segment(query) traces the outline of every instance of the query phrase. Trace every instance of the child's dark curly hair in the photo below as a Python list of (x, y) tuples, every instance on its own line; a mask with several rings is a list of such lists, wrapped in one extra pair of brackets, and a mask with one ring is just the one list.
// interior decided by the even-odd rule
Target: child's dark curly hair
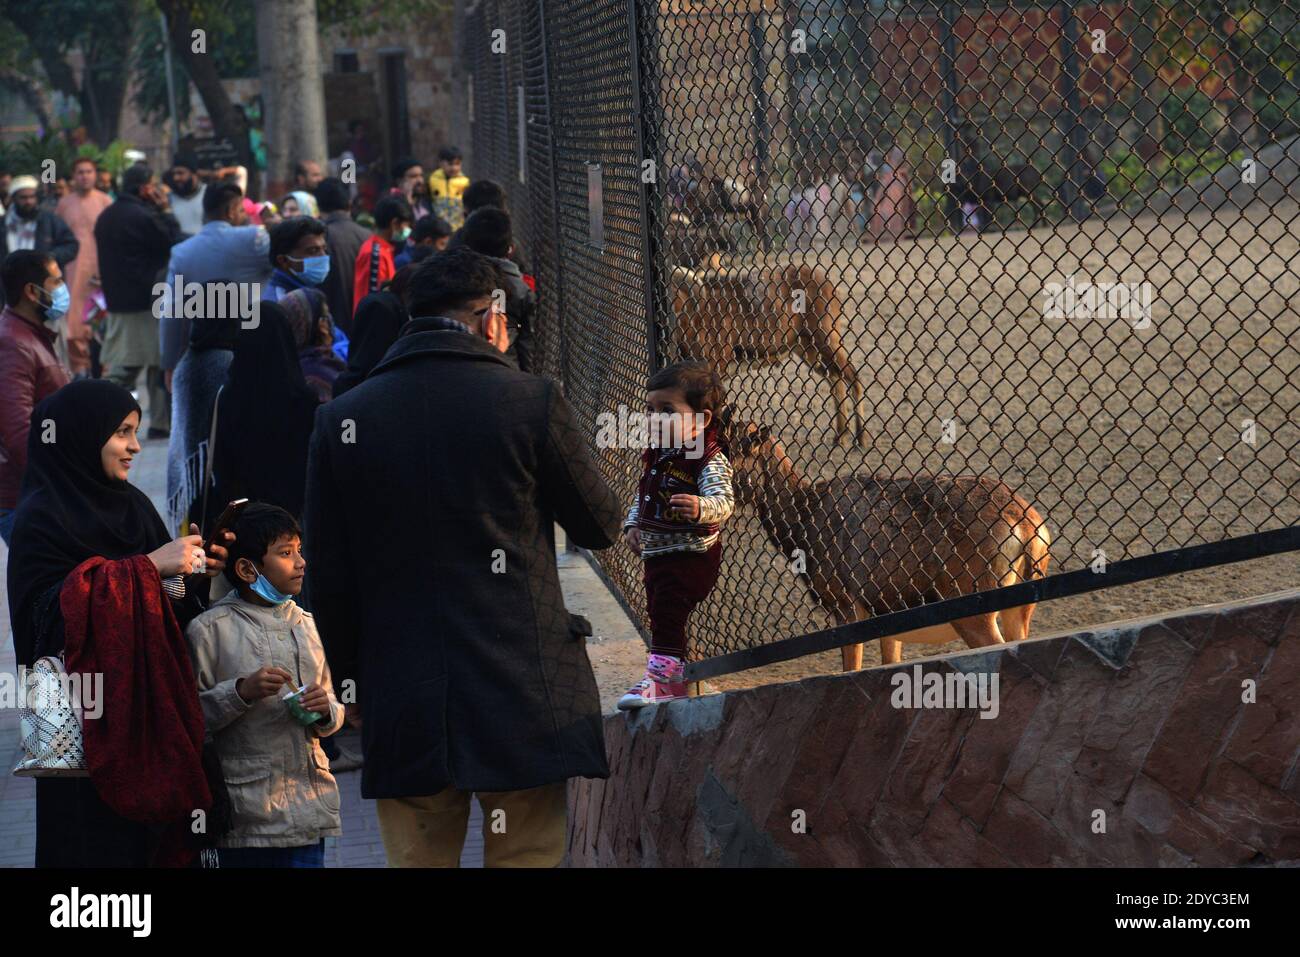
[(266, 503), (252, 502), (241, 513), (230, 530), (236, 535), (235, 541), (228, 546), (229, 552), (224, 573), (230, 583), (236, 587), (242, 584), (235, 571), (236, 561), (241, 558), (248, 558), (256, 565), (261, 565), (270, 546), (284, 536), (301, 538), (301, 529), (294, 517), (286, 510)]
[(721, 419), (725, 403), (725, 395), (720, 377), (707, 362), (686, 360), (673, 363), (652, 374), (647, 383), (647, 392), (662, 389), (676, 389), (682, 392), (687, 402), (695, 412), (711, 411), (715, 424)]

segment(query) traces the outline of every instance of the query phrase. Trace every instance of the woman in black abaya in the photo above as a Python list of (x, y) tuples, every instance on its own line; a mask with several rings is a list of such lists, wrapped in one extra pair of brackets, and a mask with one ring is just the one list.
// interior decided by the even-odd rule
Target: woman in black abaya
[(353, 321), (353, 335), (350, 341), (347, 368), (333, 381), (333, 397), (337, 398), (363, 381), (396, 341), (408, 318), (402, 297), (407, 282), (418, 264), (412, 263), (402, 268), (384, 288), (363, 298), (358, 305)]
[(228, 501), (241, 498), (273, 504), (300, 518), (304, 501), (308, 447), (319, 397), (306, 383), (286, 314), (278, 304), (261, 302), (258, 327), (242, 330), (217, 405), (218, 419), (213, 473), (214, 493), (208, 512), (219, 512)]
[[(214, 576), (224, 567), (225, 547), (215, 544), (205, 557), (197, 533), (173, 539), (147, 496), (126, 480), (134, 457), (141, 449), (137, 438), (141, 409), (127, 390), (106, 380), (79, 380), (62, 388), (35, 406), (28, 446), (28, 459), (8, 561), (8, 595), (16, 660), (27, 667), (40, 657), (61, 655), (68, 644), (70, 665), (74, 648), (94, 639), (67, 627), (64, 618), (65, 585), (76, 591), (76, 568), (96, 556), (113, 562), (145, 555), (157, 573), (135, 581), (141, 592), (121, 607), (95, 607), (97, 621), (123, 627), (122, 616), (147, 615), (166, 617), (163, 605), (168, 604), (181, 629), (202, 609), (203, 575)], [(150, 863), (157, 848), (157, 832), (115, 813), (97, 792), (92, 778), (37, 778), (37, 867), (140, 866)], [(122, 690), (105, 687), (106, 697)], [(96, 600), (112, 601), (111, 593)]]

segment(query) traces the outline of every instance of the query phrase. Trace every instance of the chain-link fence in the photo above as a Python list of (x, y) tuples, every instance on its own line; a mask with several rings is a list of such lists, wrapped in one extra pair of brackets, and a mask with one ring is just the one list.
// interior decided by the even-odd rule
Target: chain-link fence
[[(721, 581), (691, 620), (692, 657), (754, 663), (738, 653), (826, 627), (1037, 580), (1011, 604), (996, 598), (961, 606), (957, 634), (971, 644), (1024, 635), (1026, 598), (1073, 593), (1247, 555), (1281, 553), (1253, 591), (1296, 584), (1300, 480), (1300, 2), (962, 3), (681, 0), (482, 0), (466, 9), (462, 66), (471, 100), (472, 176), (497, 179), (510, 190), (522, 247), (538, 278), (541, 370), (557, 377), (596, 441), (602, 417), (643, 410), (647, 373), (678, 357), (707, 358), (725, 377), (739, 508), (726, 530)], [(639, 562), (622, 547), (598, 555), (603, 570), (638, 619), (645, 609)], [(598, 448), (608, 480), (631, 501), (641, 466), (636, 448)]]

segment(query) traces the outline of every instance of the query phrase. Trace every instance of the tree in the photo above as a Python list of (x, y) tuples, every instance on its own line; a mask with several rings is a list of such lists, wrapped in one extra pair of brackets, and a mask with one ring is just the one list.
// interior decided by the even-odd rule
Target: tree
[[(156, 10), (152, 19), (147, 16), (142, 19), (135, 41), (135, 84), (131, 102), (145, 122), (156, 123), (164, 121), (170, 116), (166, 77), (166, 53), (171, 45), (169, 36), (164, 35)], [(218, 75), (227, 80), (234, 77), (255, 77), (258, 73), (255, 14), (251, 2), (227, 4), (228, 16), (207, 23), (207, 49), (215, 59)], [(189, 76), (179, 55), (171, 57), (176, 96), (176, 121), (183, 126), (190, 118)]]
[(254, 167), (247, 119), (231, 100), (222, 82), (216, 57), (209, 53), (209, 37), (229, 26), (230, 5), (203, 0), (157, 0), (157, 6), (165, 15), (173, 52), (181, 61), (200, 95), (211, 119), (216, 137), (229, 139), (236, 149), (240, 164), (251, 171)]
[(315, 160), (323, 165), (327, 158), (324, 101), (315, 0), (260, 0), (257, 7), (260, 73), (265, 114), (268, 189), (274, 196), (287, 189), (292, 180), (292, 168), (296, 160)]
[[(265, 128), (268, 151), (268, 179), (274, 184), (287, 178), (290, 148), (305, 158), (325, 159), (324, 115), (318, 40), (318, 28), (345, 24), (355, 35), (369, 35), (441, 13), (450, 6), (450, 0), (261, 0), (256, 4), (258, 41), (268, 45), (259, 62), (267, 113)], [(209, 42), (219, 34), (242, 39), (249, 32), (233, 27), (255, 7), (249, 0), (156, 0), (166, 17), (173, 51), (194, 84), (212, 120), (215, 136), (227, 138), (237, 147), (242, 165), (253, 168), (247, 121), (231, 101), (221, 81), (222, 69), (211, 42), (199, 50), (193, 31), (201, 29)]]
[[(0, 0), (0, 82), (19, 94), (47, 129), (53, 126), (52, 108), (28, 64), (39, 62), (50, 88), (77, 102), (89, 139), (104, 147), (116, 138), (130, 75), (132, 28), (143, 0), (42, 0), (41, 4), (27, 0)], [(73, 54), (81, 55), (82, 70), (74, 69)]]

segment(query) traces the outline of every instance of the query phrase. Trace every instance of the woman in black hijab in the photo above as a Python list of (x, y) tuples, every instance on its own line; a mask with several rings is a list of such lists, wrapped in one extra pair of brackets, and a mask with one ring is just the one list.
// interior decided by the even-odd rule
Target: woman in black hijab
[(332, 394), (335, 399), (362, 382), (396, 341), (408, 318), (402, 297), (407, 283), (417, 264), (413, 263), (401, 268), (385, 288), (365, 296), (358, 305), (354, 318), (348, 354), (348, 366), (334, 381)]
[(305, 492), (307, 452), (319, 398), (305, 380), (288, 320), (280, 305), (264, 301), (260, 305), (260, 319), (257, 327), (242, 330), (218, 401), (216, 443), (213, 472), (214, 495), (208, 511), (218, 511), (232, 499), (245, 498), (279, 506), (297, 517), (301, 516)]
[[(37, 658), (64, 652), (65, 626), (60, 598), (65, 582), (84, 561), (98, 556), (113, 561), (144, 555), (153, 563), (181, 629), (203, 608), (200, 597), (204, 584), (198, 570), (214, 577), (224, 566), (226, 548), (215, 544), (205, 559), (198, 534), (172, 539), (149, 498), (126, 480), (134, 457), (142, 449), (136, 437), (142, 410), (127, 390), (106, 380), (80, 380), (63, 387), (34, 407), (28, 445), (28, 457), (8, 562), (8, 593), (15, 653), (19, 665), (30, 666)], [(146, 826), (118, 816), (101, 800), (89, 778), (37, 778), (37, 866), (137, 866), (147, 863), (154, 845)]]

